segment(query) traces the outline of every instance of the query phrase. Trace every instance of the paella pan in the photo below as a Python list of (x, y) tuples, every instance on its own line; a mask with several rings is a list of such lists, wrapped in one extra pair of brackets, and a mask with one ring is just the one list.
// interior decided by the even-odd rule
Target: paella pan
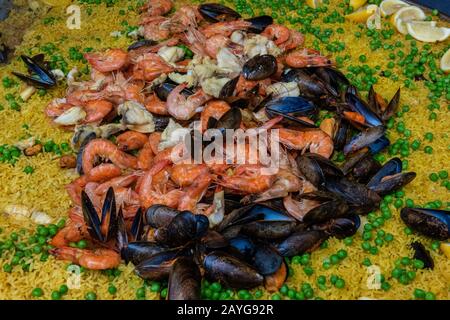
[[(0, 299), (277, 299), (450, 299), (450, 187), (449, 22), (443, 14), (402, 1), (315, 0), (311, 1), (241, 0), (213, 3), (161, 0), (139, 1), (4, 1), (9, 13), (1, 23), (0, 106)], [(253, 137), (266, 137), (265, 142), (251, 143)]]

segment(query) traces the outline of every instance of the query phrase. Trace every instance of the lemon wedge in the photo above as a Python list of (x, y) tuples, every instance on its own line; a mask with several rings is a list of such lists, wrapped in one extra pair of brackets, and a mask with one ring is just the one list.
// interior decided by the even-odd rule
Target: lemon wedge
[(404, 7), (409, 6), (409, 4), (399, 0), (385, 0), (380, 3), (381, 16), (384, 17), (391, 15), (395, 13), (400, 9)]
[(380, 8), (377, 8), (374, 14), (369, 17), (366, 23), (367, 27), (370, 29), (375, 29), (379, 30), (382, 28), (381, 23), (381, 13)]
[[(446, 243), (442, 242), (440, 246), (441, 251), (443, 252), (448, 259), (450, 259), (450, 243)], [(447, 53), (449, 52), (448, 50)]]
[(375, 13), (378, 7), (379, 6), (373, 5), (367, 5), (350, 14), (346, 15), (345, 14), (345, 18), (351, 21), (359, 23), (365, 23), (368, 19), (371, 16)]
[(71, 2), (71, 0), (40, 0), (44, 3), (51, 6), (66, 6), (70, 4)]
[(417, 40), (424, 42), (432, 42), (443, 41), (447, 39), (450, 34), (450, 28), (442, 27), (437, 27), (429, 24), (419, 23), (415, 23), (414, 21), (406, 23), (407, 29), (409, 34)]
[[(443, 71), (447, 73), (450, 72), (450, 49), (448, 49), (444, 55), (442, 57), (440, 61), (440, 67)], [(448, 244), (449, 246), (449, 251), (450, 249), (450, 244)], [(450, 259), (450, 254), (448, 256)]]
[(403, 34), (408, 34), (406, 23), (413, 21), (421, 21), (425, 20), (426, 16), (422, 9), (418, 7), (412, 6), (408, 6), (400, 9), (392, 16), (391, 21), (398, 31)]
[(368, 0), (350, 0), (349, 5), (355, 10), (356, 10), (362, 7), (367, 1)]
[(322, 6), (323, 1), (321, 0), (306, 0), (306, 4), (312, 8), (316, 8), (320, 7), (321, 4)]

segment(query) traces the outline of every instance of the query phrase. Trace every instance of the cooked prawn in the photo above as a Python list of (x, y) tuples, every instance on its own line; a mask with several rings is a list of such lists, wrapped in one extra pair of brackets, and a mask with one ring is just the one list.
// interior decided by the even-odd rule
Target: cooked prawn
[(173, 2), (170, 0), (150, 0), (140, 8), (141, 11), (145, 11), (147, 15), (152, 16), (161, 16), (166, 14), (169, 13), (173, 6)]
[(290, 36), (290, 29), (285, 26), (277, 24), (272, 24), (268, 26), (267, 26), (261, 34), (261, 35), (266, 37), (269, 39), (274, 41), (274, 42), (277, 46), (289, 40)]
[(95, 167), (86, 175), (87, 181), (92, 182), (102, 182), (107, 181), (113, 178), (117, 177), (121, 175), (121, 169), (117, 166), (113, 164), (107, 163), (103, 163)]
[(205, 43), (204, 48), (205, 51), (211, 58), (216, 59), (217, 54), (221, 48), (223, 48), (227, 47), (230, 43), (231, 42), (229, 38), (221, 34), (217, 34), (208, 38)]
[(53, 99), (48, 105), (45, 110), (46, 115), (53, 118), (59, 116), (69, 109), (73, 107), (73, 105), (64, 102), (63, 103), (61, 99)]
[(196, 206), (207, 190), (209, 186), (213, 180), (210, 174), (202, 174), (197, 177), (194, 181), (184, 192), (183, 196), (179, 199), (178, 210), (182, 211), (187, 210), (195, 213)]
[(219, 22), (211, 24), (203, 28), (201, 31), (206, 37), (207, 38), (214, 36), (212, 35), (220, 34), (225, 36), (228, 37), (235, 31), (242, 30), (246, 30), (251, 26), (251, 22), (246, 21), (242, 20), (233, 20), (235, 21), (231, 21)]
[(146, 98), (145, 103), (145, 107), (149, 112), (160, 115), (168, 115), (167, 107), (165, 102), (159, 99), (157, 95), (154, 93), (152, 94)]
[(120, 264), (121, 260), (120, 254), (113, 250), (109, 249), (95, 249), (91, 250), (68, 247), (60, 247), (50, 250), (50, 251), (56, 258), (70, 261), (88, 269), (95, 270), (102, 270), (111, 269), (116, 267)]
[(261, 172), (262, 167), (255, 165), (242, 165), (235, 169), (235, 174), (228, 176), (224, 176), (216, 182), (218, 184), (227, 188), (231, 189), (240, 193), (252, 194), (256, 194), (264, 192), (270, 188), (276, 179), (275, 175), (263, 175)]
[(61, 247), (68, 246), (72, 242), (77, 242), (83, 239), (83, 223), (77, 223), (70, 221), (67, 225), (57, 232), (50, 242), (51, 245), (57, 247)]
[(188, 86), (184, 83), (179, 85), (170, 92), (167, 99), (167, 109), (169, 113), (173, 117), (178, 120), (188, 120), (194, 116), (197, 111), (198, 107), (199, 107), (212, 98), (201, 89), (197, 89), (196, 93), (186, 98), (181, 92)]
[(84, 118), (84, 123), (88, 123), (99, 122), (107, 115), (112, 111), (113, 107), (112, 103), (108, 101), (104, 100), (90, 100), (92, 101), (87, 101), (83, 106), (83, 108), (86, 112), (87, 115), (85, 119)]
[(290, 35), (289, 40), (285, 42), (280, 44), (279, 47), (281, 49), (284, 51), (290, 50), (300, 46), (303, 45), (304, 41), (304, 37), (303, 34), (295, 30), (290, 30)]
[(207, 128), (208, 121), (211, 117), (217, 120), (218, 120), (231, 108), (228, 103), (222, 100), (212, 100), (207, 103), (201, 114), (201, 115), (200, 119), (202, 128), (202, 132), (204, 132)]
[(319, 154), (327, 158), (329, 158), (333, 152), (334, 145), (333, 141), (329, 135), (319, 129), (314, 129), (306, 131), (300, 131), (291, 129), (279, 128), (278, 131), (279, 135), (279, 139), (281, 143), (292, 149), (299, 150), (303, 151), (309, 148), (310, 152)]
[(175, 71), (173, 67), (169, 65), (158, 55), (154, 53), (147, 53), (142, 56), (138, 58), (136, 63), (133, 67), (133, 78), (139, 80), (152, 81), (157, 78), (164, 73), (169, 73)]
[(151, 144), (151, 143), (147, 137), (146, 141), (147, 140), (142, 148), (139, 152), (139, 153), (137, 157), (138, 164), (138, 168), (142, 170), (149, 170), (153, 162), (154, 154)]
[(102, 53), (86, 53), (84, 56), (86, 60), (90, 63), (93, 68), (100, 72), (105, 73), (109, 72), (116, 71), (122, 68), (127, 64), (128, 60), (128, 56), (127, 52), (126, 52), (121, 49), (110, 49)]
[(319, 52), (315, 50), (304, 48), (305, 49), (298, 50), (288, 54), (285, 59), (286, 64), (292, 68), (315, 67), (321, 67), (332, 66), (333, 62), (329, 59), (327, 57), (321, 56)]
[(366, 124), (365, 117), (361, 114), (357, 112), (348, 111), (344, 111), (343, 113), (345, 118), (357, 123), (364, 125)]
[(126, 153), (120, 150), (115, 144), (108, 140), (104, 139), (94, 139), (87, 144), (82, 155), (83, 170), (87, 175), (94, 168), (94, 164), (97, 158), (100, 157), (108, 158), (112, 162), (121, 168), (130, 168), (137, 169), (137, 159), (133, 156)]
[(174, 182), (181, 187), (185, 187), (192, 184), (200, 175), (208, 174), (209, 169), (205, 165), (191, 164), (177, 164), (172, 167), (170, 178)]
[(141, 175), (142, 177), (142, 172), (134, 172), (132, 173), (116, 177), (109, 180), (101, 184), (95, 189), (95, 193), (98, 195), (102, 195), (106, 194), (107, 190), (112, 187), (112, 188), (127, 187), (134, 183)]
[(142, 133), (135, 131), (126, 131), (118, 136), (116, 140), (119, 149), (124, 151), (137, 150), (143, 148), (143, 147), (148, 140), (148, 136)]
[(160, 41), (166, 39), (170, 36), (170, 30), (166, 26), (170, 19), (164, 17), (158, 16), (153, 16), (145, 19), (140, 23), (144, 26), (143, 34), (144, 38), (148, 40)]

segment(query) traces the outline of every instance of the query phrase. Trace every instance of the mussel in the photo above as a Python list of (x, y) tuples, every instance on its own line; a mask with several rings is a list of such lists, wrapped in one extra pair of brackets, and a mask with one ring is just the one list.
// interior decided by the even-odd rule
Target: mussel
[(283, 259), (275, 249), (268, 245), (264, 244), (260, 244), (256, 246), (253, 258), (253, 265), (255, 266), (259, 273), (265, 276), (267, 275), (274, 274), (280, 267), (283, 261)]
[(241, 18), (240, 14), (228, 7), (218, 3), (207, 3), (201, 4), (198, 8), (198, 10), (204, 19), (210, 22), (220, 22), (231, 21)]
[(144, 241), (140, 241), (138, 242), (131, 242), (124, 248), (123, 248), (121, 253), (122, 257), (126, 262), (130, 262), (137, 265), (155, 255), (168, 250), (168, 247), (163, 246), (154, 242)]
[(407, 226), (416, 231), (424, 235), (434, 239), (441, 240), (447, 240), (450, 236), (450, 212), (443, 210), (419, 208), (402, 208), (400, 216), (401, 218)]
[(138, 276), (144, 279), (151, 280), (162, 280), (168, 277), (176, 258), (187, 255), (188, 253), (178, 248), (175, 248), (162, 251), (151, 256), (147, 258), (135, 266), (135, 271)]
[(367, 188), (368, 186), (370, 188), (375, 186), (380, 183), (383, 178), (387, 176), (391, 176), (400, 173), (402, 170), (402, 162), (399, 158), (395, 157), (386, 162), (375, 175), (372, 176), (372, 177), (367, 184)]
[(298, 167), (307, 180), (317, 187), (322, 186), (325, 182), (326, 178), (331, 176), (338, 177), (343, 177), (343, 173), (341, 169), (336, 166), (333, 162), (326, 158), (320, 155), (312, 153), (307, 153), (298, 156), (296, 160)]
[(382, 126), (373, 126), (360, 133), (356, 135), (345, 145), (343, 150), (345, 155), (354, 152), (372, 144), (373, 143), (383, 136), (385, 132), (385, 128)]
[(152, 40), (143, 39), (135, 42), (128, 47), (127, 51), (131, 51), (144, 47), (151, 47), (156, 45), (157, 43), (156, 41)]
[[(168, 96), (173, 89), (179, 85), (170, 80), (166, 80), (166, 81), (155, 88), (154, 91), (160, 100), (165, 101), (166, 101)], [(186, 88), (181, 91), (181, 93), (185, 96), (189, 96), (194, 94), (192, 91), (187, 88)]]
[(312, 102), (304, 98), (300, 97), (283, 97), (275, 99), (265, 102), (266, 113), (269, 118), (273, 118), (277, 116), (283, 116), (283, 123), (290, 125), (305, 127), (310, 128), (316, 128), (316, 126), (306, 121), (302, 120), (297, 117), (302, 116), (310, 116), (315, 115), (318, 111), (317, 106)]
[(198, 267), (191, 257), (179, 257), (175, 262), (170, 272), (168, 284), (168, 292), (167, 294), (168, 300), (196, 300), (200, 299), (201, 283), (201, 275)]
[(12, 73), (20, 79), (29, 84), (36, 87), (41, 88), (47, 89), (52, 87), (56, 85), (56, 79), (53, 74), (42, 66), (32, 58), (21, 54), (21, 58), (28, 68), (32, 70), (33, 75), (26, 75), (13, 71)]
[(322, 203), (307, 212), (303, 217), (303, 222), (307, 224), (313, 224), (325, 222), (329, 220), (342, 217), (346, 215), (349, 208), (346, 202), (332, 194), (328, 194), (324, 192), (314, 192), (310, 193), (304, 193), (299, 197), (311, 200), (321, 201)]
[(144, 219), (145, 223), (149, 225), (154, 228), (166, 227), (172, 220), (176, 216), (181, 212), (165, 205), (153, 205), (146, 210)]
[(318, 99), (327, 96), (329, 92), (328, 91), (325, 86), (320, 79), (313, 75), (302, 69), (292, 69), (282, 74), (281, 80), (284, 82), (295, 82), (298, 84), (301, 95), (312, 99)]
[(262, 285), (264, 278), (257, 270), (248, 264), (229, 254), (221, 251), (213, 251), (205, 257), (203, 264), (206, 277), (214, 281), (218, 281), (231, 288), (237, 288), (250, 289)]
[(245, 20), (251, 23), (251, 25), (248, 30), (248, 32), (259, 34), (259, 33), (263, 32), (265, 28), (273, 23), (273, 19), (271, 16), (267, 15), (263, 15), (261, 16), (253, 17)]
[(242, 73), (245, 79), (254, 81), (261, 80), (268, 78), (274, 74), (277, 70), (277, 63), (276, 59), (273, 55), (267, 54), (262, 55), (258, 55), (248, 60), (243, 66)]
[(306, 252), (310, 252), (317, 248), (327, 237), (323, 231), (315, 230), (307, 230), (294, 233), (287, 238), (279, 244), (276, 247), (279, 253), (284, 257), (290, 257), (296, 255), (300, 255)]
[(369, 126), (373, 127), (382, 126), (383, 124), (382, 120), (370, 109), (366, 102), (365, 102), (358, 96), (351, 92), (347, 92), (345, 96), (346, 102), (354, 112), (356, 112), (364, 116), (365, 120), (365, 123)]
[(382, 196), (386, 195), (404, 186), (414, 180), (416, 176), (416, 172), (407, 172), (403, 173), (399, 173), (389, 176), (385, 176), (379, 183), (375, 184), (369, 188), (377, 193)]
[(424, 265), (424, 268), (429, 269), (433, 269), (434, 267), (434, 262), (429, 252), (424, 246), (423, 244), (417, 241), (416, 241), (412, 243), (411, 244), (412, 249), (413, 247), (414, 253), (413, 258), (422, 261)]

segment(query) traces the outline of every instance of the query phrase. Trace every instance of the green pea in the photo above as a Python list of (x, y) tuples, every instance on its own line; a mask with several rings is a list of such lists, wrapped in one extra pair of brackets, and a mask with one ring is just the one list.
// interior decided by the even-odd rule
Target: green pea
[(87, 300), (96, 300), (97, 298), (97, 296), (95, 292), (89, 291), (91, 292), (86, 293), (85, 298)]
[(341, 278), (340, 278), (336, 280), (335, 285), (336, 288), (341, 289), (345, 287), (345, 281)]
[(67, 294), (67, 293), (69, 289), (67, 285), (63, 284), (64, 285), (61, 285), (59, 289), (59, 293), (62, 295)]
[(35, 297), (41, 297), (43, 294), (43, 290), (40, 288), (34, 288), (31, 293), (32, 296)]
[(426, 292), (424, 290), (416, 288), (413, 293), (414, 297), (414, 298), (419, 299), (424, 299), (426, 294)]
[(425, 295), (425, 300), (434, 300), (436, 299), (435, 294), (431, 292), (427, 292)]
[(278, 294), (273, 294), (271, 298), (273, 299), (271, 300), (281, 300), (281, 296)]
[(56, 291), (53, 291), (51, 294), (51, 299), (54, 300), (59, 300), (61, 299), (61, 295), (60, 292)]

